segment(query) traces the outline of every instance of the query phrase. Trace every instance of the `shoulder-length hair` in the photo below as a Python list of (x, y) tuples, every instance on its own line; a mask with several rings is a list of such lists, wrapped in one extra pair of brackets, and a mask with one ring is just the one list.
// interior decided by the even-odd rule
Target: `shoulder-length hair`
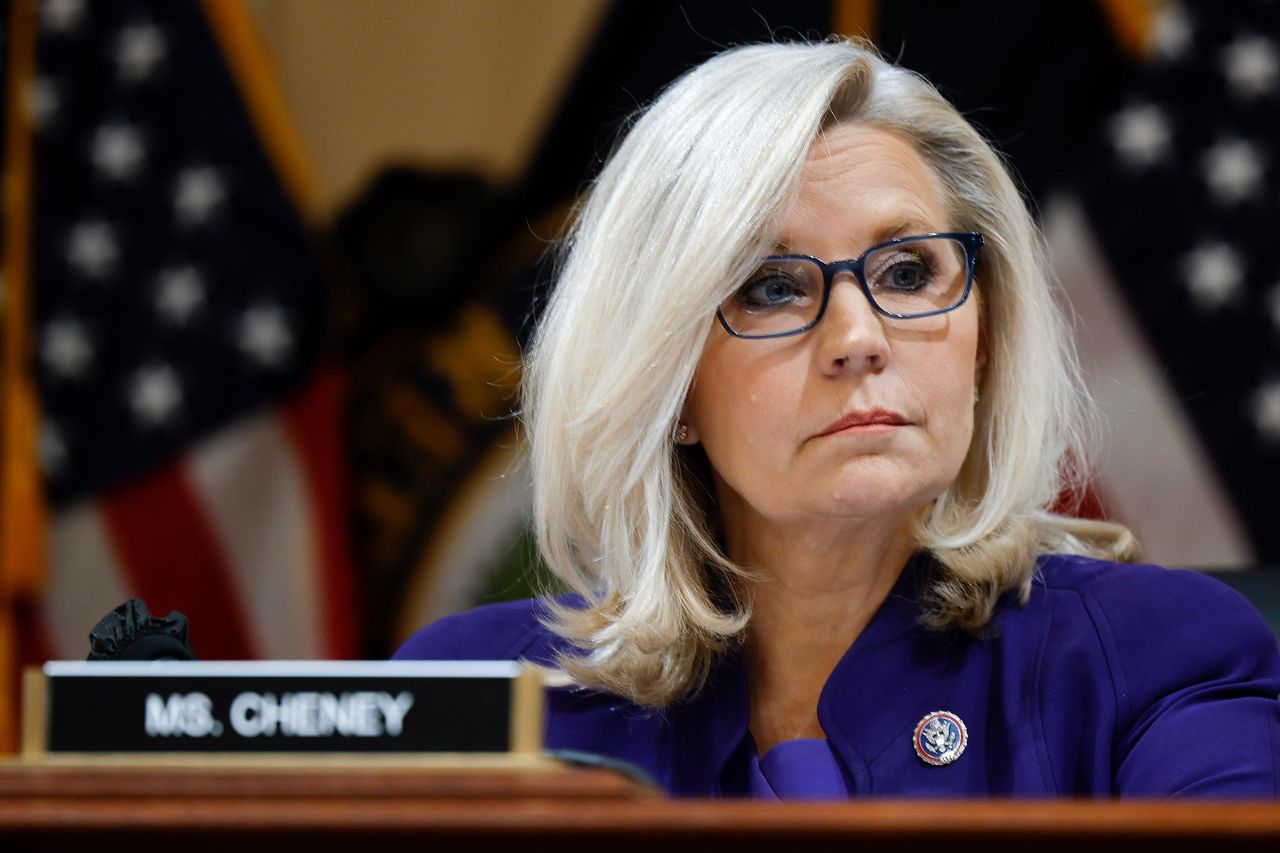
[(523, 414), (530, 444), (536, 537), (541, 555), (554, 574), (586, 601), (580, 608), (549, 603), (548, 625), (576, 648), (559, 662), (576, 681), (651, 706), (665, 706), (699, 689), (717, 655), (738, 641), (751, 616), (745, 573), (718, 548), (714, 499), (697, 469), (707, 463), (701, 449), (677, 447), (672, 434), (718, 305), (774, 242), (780, 220), (791, 209), (809, 150), (826, 127), (848, 122), (885, 129), (908, 140), (939, 177), (953, 230), (981, 232), (986, 242), (977, 274), (981, 295), (980, 327), (987, 353), (971, 446), (956, 481), (922, 514), (914, 535), (936, 564), (922, 619), (928, 626), (978, 630), (989, 621), (998, 598), (1011, 589), (1028, 596), (1036, 555), (1049, 549), (1127, 559), (1135, 547), (1130, 533), (1117, 525), (1068, 519), (1048, 511), (1061, 496), (1080, 486), (1092, 416), (1065, 322), (1054, 301), (1038, 230), (1004, 162), (975, 129), (923, 77), (885, 62), (868, 46), (851, 41), (752, 45), (722, 52), (676, 81), (636, 120), (594, 183), (565, 241), (556, 288), (533, 338), (524, 373)]

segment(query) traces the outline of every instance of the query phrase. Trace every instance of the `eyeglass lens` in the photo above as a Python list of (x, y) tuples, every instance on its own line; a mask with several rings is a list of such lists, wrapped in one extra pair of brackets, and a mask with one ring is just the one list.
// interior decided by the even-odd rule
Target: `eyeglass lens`
[[(886, 313), (909, 316), (933, 313), (954, 307), (963, 297), (967, 280), (966, 250), (960, 242), (945, 238), (922, 238), (905, 240), (875, 249), (864, 257), (863, 276), (873, 303)], [(725, 322), (739, 335), (777, 335), (800, 330), (815, 321), (822, 309), (824, 293), (824, 272), (816, 262), (802, 258), (769, 258), (720, 306)]]

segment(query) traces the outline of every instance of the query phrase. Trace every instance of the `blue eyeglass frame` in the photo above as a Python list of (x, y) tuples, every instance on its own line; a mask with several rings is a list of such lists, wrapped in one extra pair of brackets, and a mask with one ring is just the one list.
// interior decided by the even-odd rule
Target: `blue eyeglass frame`
[[(716, 312), (720, 325), (732, 336), (744, 339), (765, 339), (787, 337), (805, 333), (823, 320), (836, 274), (846, 270), (852, 272), (866, 298), (875, 311), (892, 319), (910, 320), (939, 315), (957, 309), (966, 302), (971, 292), (977, 260), (984, 243), (984, 237), (979, 232), (941, 232), (900, 237), (871, 246), (859, 258), (827, 262), (811, 256), (799, 254), (773, 255), (765, 257), (761, 261), (788, 260), (805, 260), (816, 264), (823, 272), (824, 282), (822, 302), (815, 318), (803, 327), (791, 331), (763, 334), (746, 334), (735, 331), (728, 323), (719, 306)], [(918, 314), (897, 314), (886, 310), (876, 302), (865, 279), (864, 268), (866, 258), (876, 251), (906, 242), (915, 242), (923, 239), (946, 239), (958, 243), (964, 248), (966, 257), (966, 281), (960, 298), (948, 307)]]

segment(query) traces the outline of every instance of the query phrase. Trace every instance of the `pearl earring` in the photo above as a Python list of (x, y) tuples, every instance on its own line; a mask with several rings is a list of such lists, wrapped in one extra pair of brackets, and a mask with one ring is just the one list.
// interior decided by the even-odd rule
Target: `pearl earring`
[(675, 441), (678, 443), (684, 443), (688, 437), (688, 426), (682, 422), (679, 422), (675, 431)]

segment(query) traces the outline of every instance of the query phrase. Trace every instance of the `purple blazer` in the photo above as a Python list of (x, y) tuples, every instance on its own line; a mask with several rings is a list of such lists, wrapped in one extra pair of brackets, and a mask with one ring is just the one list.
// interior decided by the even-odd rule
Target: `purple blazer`
[[(1024, 607), (1007, 595), (983, 636), (930, 632), (916, 624), (927, 559), (911, 560), (890, 595), (834, 669), (819, 699), (818, 716), (853, 795), (955, 797), (993, 795), (1276, 796), (1280, 791), (1280, 656), (1269, 628), (1247, 600), (1221, 583), (1199, 573), (1057, 555), (1041, 557), (1030, 600)], [(546, 742), (549, 749), (582, 750), (634, 763), (675, 796), (745, 795), (749, 755), (747, 683), (742, 652), (724, 655), (699, 694), (660, 711), (647, 710), (613, 695), (576, 688), (549, 691)], [(539, 623), (539, 606), (529, 600), (488, 606), (441, 620), (412, 636), (396, 654), (399, 659), (523, 659), (550, 665), (563, 643)], [(949, 765), (930, 765), (916, 753), (917, 723), (936, 710), (950, 712), (968, 729), (965, 750)]]

